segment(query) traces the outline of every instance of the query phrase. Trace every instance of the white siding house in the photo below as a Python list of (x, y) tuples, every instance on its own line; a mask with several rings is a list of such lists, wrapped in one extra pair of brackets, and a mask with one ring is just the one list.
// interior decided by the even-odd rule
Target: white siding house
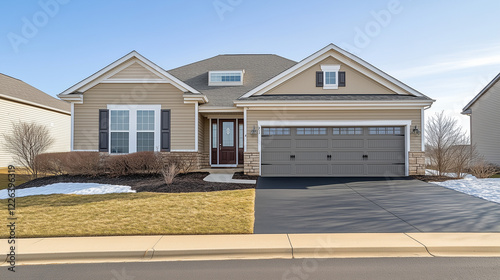
[(10, 133), (13, 124), (20, 122), (33, 122), (44, 125), (49, 129), (55, 142), (48, 152), (64, 152), (70, 150), (71, 114), (70, 104), (52, 97), (22, 81), (0, 73), (0, 167), (5, 167), (14, 163), (12, 155), (5, 147), (3, 135)]
[(471, 100), (463, 110), (462, 114), (470, 116), (470, 121), (471, 143), (476, 146), (479, 153), (489, 162), (500, 166), (500, 127), (499, 123), (500, 117), (500, 74), (498, 74), (484, 89)]

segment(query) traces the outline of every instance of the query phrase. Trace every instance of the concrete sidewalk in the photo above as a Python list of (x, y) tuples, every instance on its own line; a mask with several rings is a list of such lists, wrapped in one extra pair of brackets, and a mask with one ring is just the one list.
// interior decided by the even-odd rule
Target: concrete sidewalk
[[(79, 263), (112, 262), (163, 261), (194, 260), (260, 259), (325, 258), (382, 257), (483, 256), (500, 256), (500, 233), (345, 233), (338, 234), (279, 234), (247, 235), (201, 235), (179, 236), (145, 236), (38, 238), (16, 240), (16, 265), (31, 264)], [(2, 260), (2, 266), (8, 266), (9, 245), (6, 239), (0, 239), (0, 254), (6, 258)]]

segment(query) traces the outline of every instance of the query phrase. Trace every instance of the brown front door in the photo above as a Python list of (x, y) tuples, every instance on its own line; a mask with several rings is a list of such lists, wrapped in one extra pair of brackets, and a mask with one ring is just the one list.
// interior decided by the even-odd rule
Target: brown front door
[(219, 120), (219, 164), (236, 164), (237, 160), (237, 151), (236, 146), (237, 148), (236, 137), (236, 120)]

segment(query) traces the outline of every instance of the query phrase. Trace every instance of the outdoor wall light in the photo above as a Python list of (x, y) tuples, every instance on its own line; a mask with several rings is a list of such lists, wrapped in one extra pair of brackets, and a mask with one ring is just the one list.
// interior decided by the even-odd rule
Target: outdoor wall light
[(412, 131), (412, 134), (419, 135), (421, 134), (420, 130), (416, 127), (418, 126), (415, 126)]
[(251, 129), (250, 134), (254, 135), (258, 133), (257, 132), (255, 125), (254, 124), (252, 131)]

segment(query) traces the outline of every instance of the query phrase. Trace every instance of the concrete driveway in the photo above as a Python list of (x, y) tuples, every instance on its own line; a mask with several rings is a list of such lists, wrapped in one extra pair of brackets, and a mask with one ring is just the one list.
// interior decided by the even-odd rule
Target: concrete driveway
[(431, 184), (406, 178), (259, 178), (256, 191), (254, 233), (309, 233), (384, 232), (500, 232), (500, 204), (494, 203)]

